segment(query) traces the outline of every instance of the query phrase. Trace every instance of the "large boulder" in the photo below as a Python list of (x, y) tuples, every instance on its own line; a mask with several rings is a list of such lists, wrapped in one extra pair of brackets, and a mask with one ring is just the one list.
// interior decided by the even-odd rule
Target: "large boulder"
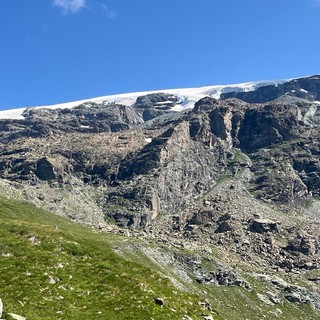
[(287, 246), (284, 248), (288, 251), (301, 253), (307, 255), (314, 255), (316, 251), (316, 246), (315, 241), (311, 238), (305, 235), (298, 234), (295, 238), (289, 240)]
[(38, 160), (36, 166), (36, 171), (35, 173), (38, 178), (42, 180), (55, 180), (57, 177), (54, 166), (53, 165), (49, 160), (49, 159), (45, 157)]
[(249, 230), (252, 232), (261, 233), (270, 232), (275, 233), (279, 231), (279, 227), (277, 222), (267, 219), (255, 219), (250, 222)]

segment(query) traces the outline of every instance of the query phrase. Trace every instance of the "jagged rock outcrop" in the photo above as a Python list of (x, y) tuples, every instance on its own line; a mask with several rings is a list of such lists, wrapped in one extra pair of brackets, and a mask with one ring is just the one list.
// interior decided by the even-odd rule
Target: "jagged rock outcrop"
[(1, 128), (0, 142), (7, 143), (16, 139), (29, 137), (35, 138), (76, 132), (79, 133), (90, 133), (115, 132), (129, 129), (133, 126), (143, 123), (143, 120), (136, 110), (130, 107), (107, 102), (102, 104), (88, 103), (83, 104), (71, 109), (42, 109), (28, 108), (23, 112), (24, 119), (18, 120), (14, 119), (0, 120), (0, 130)]
[[(119, 133), (117, 139), (126, 147), (120, 156), (106, 156), (107, 151), (102, 151), (104, 142), (100, 141), (99, 145), (92, 144), (92, 148), (84, 151), (79, 140), (80, 147), (77, 151), (69, 140), (70, 147), (53, 150), (54, 154), (43, 152), (42, 157), (50, 156), (50, 161), (41, 160), (41, 151), (39, 156), (30, 158), (34, 151), (40, 149), (35, 144), (37, 136), (52, 136), (60, 133), (97, 137), (100, 131), (130, 132), (127, 128), (142, 124), (143, 120), (139, 115), (140, 109), (147, 109), (159, 104), (176, 103), (176, 97), (164, 94), (156, 94), (137, 98), (135, 109), (115, 104), (85, 104), (75, 108), (66, 110), (32, 109), (25, 112), (26, 120), (12, 120), (19, 124), (18, 129), (13, 130), (22, 140), (23, 147), (11, 148), (7, 145), (1, 155), (0, 166), (0, 173), (2, 177), (9, 179), (56, 181), (68, 183), (70, 175), (74, 175), (86, 184), (95, 186), (108, 185), (112, 186), (107, 193), (104, 207), (108, 216), (112, 215), (116, 207), (126, 208), (119, 211), (148, 215), (153, 219), (161, 212), (172, 213), (183, 212), (191, 203), (211, 190), (222, 177), (232, 177), (247, 168), (252, 172), (251, 189), (259, 199), (281, 204), (302, 205), (311, 194), (319, 194), (320, 177), (319, 172), (319, 160), (320, 148), (318, 140), (310, 139), (310, 134), (317, 135), (319, 130), (311, 115), (312, 103), (302, 104), (301, 100), (279, 100), (265, 104), (248, 104), (234, 99), (222, 101), (207, 97), (197, 102), (193, 110), (174, 121), (160, 124), (154, 129), (148, 126), (145, 134), (153, 138), (145, 138), (138, 148), (128, 145), (125, 135)], [(6, 126), (2, 133), (2, 141), (17, 140)], [(36, 133), (32, 134), (22, 128), (29, 128), (28, 120)], [(42, 129), (35, 130), (34, 124), (39, 124)], [(49, 147), (43, 145), (43, 151)], [(134, 128), (133, 135), (138, 131)]]
[(172, 112), (171, 109), (173, 107), (178, 103), (177, 97), (171, 94), (161, 93), (156, 93), (152, 94), (148, 94), (143, 96), (139, 96), (136, 101), (133, 107), (141, 113), (144, 121), (148, 121), (165, 114)]
[(36, 165), (36, 169), (35, 173), (38, 178), (42, 180), (53, 180), (57, 178), (57, 175), (55, 171), (56, 171), (52, 163), (45, 157), (38, 160)]
[(286, 95), (297, 97), (309, 100), (320, 100), (320, 76), (317, 75), (304, 78), (296, 79), (280, 84), (263, 86), (253, 91), (247, 92), (233, 92), (222, 94), (221, 97), (222, 99), (235, 98), (251, 103), (262, 103), (271, 101), (276, 99), (281, 96)]

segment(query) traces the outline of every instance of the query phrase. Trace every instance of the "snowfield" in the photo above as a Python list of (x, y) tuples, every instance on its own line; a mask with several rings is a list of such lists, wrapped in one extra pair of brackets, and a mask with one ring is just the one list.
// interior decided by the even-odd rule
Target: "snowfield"
[(40, 106), (33, 106), (22, 108), (0, 111), (0, 119), (23, 119), (22, 113), (28, 108), (34, 108), (39, 109), (41, 108), (58, 109), (72, 108), (82, 104), (90, 102), (97, 103), (107, 102), (121, 104), (133, 107), (137, 97), (154, 93), (164, 93), (171, 94), (177, 97), (180, 103), (171, 108), (174, 111), (180, 111), (193, 108), (195, 103), (206, 96), (209, 96), (218, 99), (222, 93), (237, 92), (252, 91), (260, 87), (268, 85), (275, 85), (289, 81), (290, 80), (277, 80), (275, 81), (264, 81), (250, 82), (238, 84), (226, 85), (218, 85), (195, 88), (172, 89), (140, 92), (129, 93), (104, 96), (88, 99), (70, 102), (52, 105)]

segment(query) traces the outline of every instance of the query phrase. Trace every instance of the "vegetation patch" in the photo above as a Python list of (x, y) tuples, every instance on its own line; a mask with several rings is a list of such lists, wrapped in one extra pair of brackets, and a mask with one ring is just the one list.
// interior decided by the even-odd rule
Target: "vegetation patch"
[[(175, 319), (182, 319), (186, 314), (194, 319), (201, 319), (202, 310), (197, 296), (181, 291), (174, 287), (168, 279), (160, 275), (149, 267), (137, 262), (125, 260), (111, 250), (112, 243), (116, 240), (113, 236), (97, 233), (73, 223), (66, 219), (35, 208), (28, 204), (0, 199), (0, 271), (0, 296), (4, 305), (4, 319), (8, 313), (15, 313), (31, 319)], [(164, 302), (163, 306), (156, 304), (154, 299), (160, 297)]]

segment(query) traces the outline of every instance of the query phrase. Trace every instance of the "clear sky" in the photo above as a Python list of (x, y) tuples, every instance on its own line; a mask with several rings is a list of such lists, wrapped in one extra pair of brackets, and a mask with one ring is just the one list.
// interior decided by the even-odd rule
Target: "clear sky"
[(320, 0), (0, 0), (0, 37), (1, 41), (0, 56), (0, 109), (37, 105), (46, 105), (112, 94), (138, 91), (235, 83), (257, 80), (267, 80), (297, 77), (320, 73)]

